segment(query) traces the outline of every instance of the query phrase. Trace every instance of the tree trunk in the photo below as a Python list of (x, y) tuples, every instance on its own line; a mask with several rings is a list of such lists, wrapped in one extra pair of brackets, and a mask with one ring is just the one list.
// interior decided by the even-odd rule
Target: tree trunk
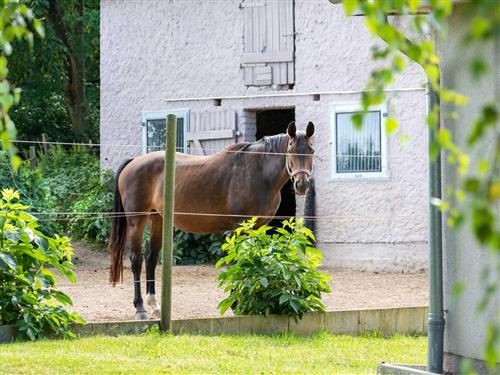
[(71, 39), (69, 36), (69, 31), (63, 20), (64, 13), (58, 0), (49, 0), (49, 5), (47, 17), (65, 48), (64, 65), (66, 72), (68, 81), (64, 89), (65, 99), (66, 106), (72, 122), (73, 129), (76, 134), (80, 134), (88, 129), (89, 125), (86, 95), (85, 48), (84, 25), (83, 21), (84, 11), (84, 0), (76, 0), (75, 12), (78, 16), (78, 18), (71, 27)]

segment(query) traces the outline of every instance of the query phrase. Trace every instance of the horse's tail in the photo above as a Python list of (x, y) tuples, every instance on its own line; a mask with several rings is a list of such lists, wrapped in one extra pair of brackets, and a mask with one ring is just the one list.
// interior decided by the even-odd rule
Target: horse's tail
[(109, 282), (113, 284), (113, 287), (119, 280), (123, 281), (123, 257), (126, 243), (127, 225), (127, 220), (124, 214), (124, 209), (118, 184), (119, 177), (123, 169), (134, 159), (127, 159), (118, 169), (115, 178), (113, 213), (118, 215), (112, 215), (111, 228), (111, 233), (109, 243), (109, 249), (111, 257), (111, 264)]

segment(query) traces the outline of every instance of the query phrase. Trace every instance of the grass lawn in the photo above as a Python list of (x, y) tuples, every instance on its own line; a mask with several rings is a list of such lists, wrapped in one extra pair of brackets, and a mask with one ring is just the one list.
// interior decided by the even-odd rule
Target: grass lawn
[(424, 364), (426, 359), (426, 337), (394, 336), (390, 338), (383, 338), (366, 335), (359, 337), (333, 335), (325, 333), (307, 337), (289, 335), (269, 336), (248, 335), (222, 336), (183, 335), (176, 336), (153, 333), (140, 336), (130, 336), (112, 337), (96, 336), (72, 340), (50, 340), (35, 342), (23, 342), (0, 345), (0, 373), (34, 373), (39, 374), (52, 373), (194, 373), (199, 374), (216, 373), (375, 373), (378, 362), (416, 363)]

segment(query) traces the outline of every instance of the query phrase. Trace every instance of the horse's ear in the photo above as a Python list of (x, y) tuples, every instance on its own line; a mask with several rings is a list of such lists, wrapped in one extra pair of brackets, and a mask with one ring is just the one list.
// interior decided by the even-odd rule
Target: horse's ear
[(306, 128), (306, 137), (310, 138), (311, 137), (313, 136), (315, 128), (313, 123), (311, 122), (309, 122)]
[(296, 135), (296, 126), (294, 121), (290, 122), (287, 128), (287, 134), (290, 136), (288, 137), (294, 138)]

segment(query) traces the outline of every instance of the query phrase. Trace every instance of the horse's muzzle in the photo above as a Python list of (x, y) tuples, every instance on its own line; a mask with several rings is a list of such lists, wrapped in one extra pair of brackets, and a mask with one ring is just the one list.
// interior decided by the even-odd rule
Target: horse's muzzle
[(294, 181), (294, 189), (297, 195), (305, 195), (307, 192), (310, 185), (309, 181), (306, 179), (299, 179)]

